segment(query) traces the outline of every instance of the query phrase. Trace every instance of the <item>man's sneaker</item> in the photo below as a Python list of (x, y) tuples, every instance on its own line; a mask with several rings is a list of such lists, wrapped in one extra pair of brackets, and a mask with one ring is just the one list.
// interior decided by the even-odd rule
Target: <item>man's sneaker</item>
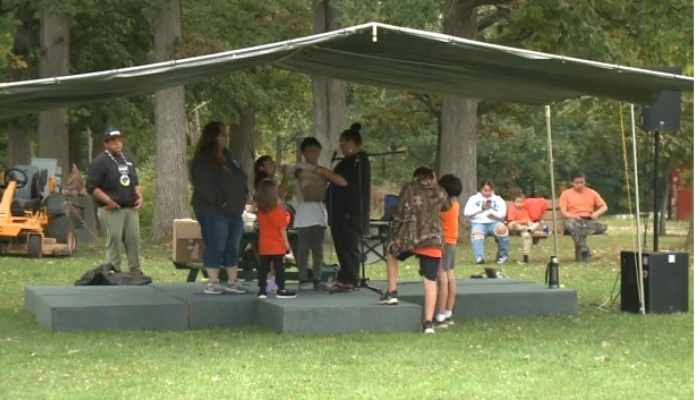
[(260, 292), (259, 290), (257, 297), (260, 299), (267, 299), (268, 297), (266, 291), (261, 290)]
[(509, 257), (499, 257), (497, 260), (497, 264), (503, 264), (507, 262), (508, 258)]
[(454, 317), (447, 317), (445, 320), (445, 321), (449, 327), (449, 325), (454, 325), (455, 323), (454, 319), (452, 318)]
[(312, 283), (308, 281), (303, 281), (305, 282), (300, 282), (299, 286), (299, 290), (310, 290), (314, 287)]
[(237, 294), (243, 294), (248, 293), (248, 290), (239, 285), (235, 282), (228, 282), (226, 286), (224, 288), (226, 292)]
[(392, 292), (387, 291), (380, 297), (379, 302), (380, 304), (387, 305), (396, 305), (398, 304), (397, 291), (390, 291)]
[(224, 287), (218, 284), (208, 283), (204, 290), (205, 295), (206, 294), (221, 294), (225, 292), (225, 291)]
[(276, 294), (276, 297), (279, 298), (295, 298), (297, 297), (296, 293), (292, 291), (282, 290), (278, 290)]
[(480, 258), (476, 260), (476, 264), (480, 265), (485, 263), (484, 259), (482, 258)]
[(432, 322), (428, 321), (427, 321), (423, 323), (423, 333), (426, 334), (434, 334), (435, 332), (434, 327)]

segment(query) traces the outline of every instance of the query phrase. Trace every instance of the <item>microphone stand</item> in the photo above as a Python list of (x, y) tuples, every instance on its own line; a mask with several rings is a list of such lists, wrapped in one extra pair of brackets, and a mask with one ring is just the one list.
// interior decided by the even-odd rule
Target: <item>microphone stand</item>
[(355, 155), (355, 162), (358, 172), (358, 177), (360, 201), (360, 238), (359, 243), (360, 247), (361, 275), (362, 275), (359, 283), (359, 287), (368, 289), (378, 294), (383, 295), (384, 291), (379, 288), (369, 285), (369, 280), (366, 276), (365, 265), (365, 250), (364, 246), (365, 226), (370, 221), (365, 221), (364, 212), (364, 206), (363, 202), (364, 198), (363, 187), (363, 183), (362, 164), (359, 159), (359, 155)]

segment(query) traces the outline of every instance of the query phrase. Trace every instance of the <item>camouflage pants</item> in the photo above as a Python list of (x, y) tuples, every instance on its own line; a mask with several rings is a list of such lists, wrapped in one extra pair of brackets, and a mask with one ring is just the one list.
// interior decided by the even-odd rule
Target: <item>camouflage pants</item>
[(607, 228), (606, 224), (598, 220), (580, 220), (568, 219), (564, 221), (564, 228), (570, 235), (574, 241), (577, 252), (577, 254), (581, 252), (590, 252), (586, 242), (587, 235), (599, 234), (605, 232)]

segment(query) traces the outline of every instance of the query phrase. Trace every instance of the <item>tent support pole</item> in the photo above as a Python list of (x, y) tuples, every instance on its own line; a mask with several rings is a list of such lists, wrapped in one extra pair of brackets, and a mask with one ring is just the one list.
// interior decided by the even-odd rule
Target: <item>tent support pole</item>
[(556, 198), (556, 193), (554, 171), (554, 163), (552, 145), (551, 113), (551, 109), (549, 105), (545, 105), (547, 141), (549, 163), (550, 165), (551, 194), (553, 209), (553, 223), (554, 225), (551, 230), (554, 236), (554, 255), (558, 260), (558, 235), (557, 228), (558, 222), (557, 220), (558, 208), (555, 204)]
[(637, 271), (638, 295), (640, 306), (640, 313), (645, 315), (644, 281), (643, 283), (642, 252), (641, 223), (639, 197), (638, 168), (636, 142), (636, 126), (634, 105), (630, 103), (630, 122), (632, 134), (632, 149), (634, 174), (635, 196), (635, 214), (636, 230), (637, 248), (638, 254), (636, 258), (637, 266)]

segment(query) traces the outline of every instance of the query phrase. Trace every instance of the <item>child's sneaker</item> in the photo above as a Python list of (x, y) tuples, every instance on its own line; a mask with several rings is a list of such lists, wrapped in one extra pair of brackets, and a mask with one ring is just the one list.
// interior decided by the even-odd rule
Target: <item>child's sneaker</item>
[(218, 284), (208, 283), (204, 290), (205, 295), (206, 294), (221, 294), (225, 292), (225, 291), (224, 287)]
[(257, 297), (260, 299), (267, 299), (268, 297), (266, 292), (262, 290), (258, 293)]
[(423, 323), (423, 333), (426, 334), (434, 334), (435, 332), (433, 323), (429, 321), (427, 321)]
[(296, 298), (296, 293), (292, 291), (288, 291), (283, 289), (284, 290), (277, 290), (276, 297), (279, 298)]
[(235, 282), (228, 282), (224, 289), (227, 292), (237, 294), (244, 294), (248, 292), (247, 289), (246, 289), (239, 285)]
[(387, 305), (396, 305), (398, 304), (397, 291), (393, 291), (389, 292), (387, 291), (380, 297), (379, 302), (380, 304)]

